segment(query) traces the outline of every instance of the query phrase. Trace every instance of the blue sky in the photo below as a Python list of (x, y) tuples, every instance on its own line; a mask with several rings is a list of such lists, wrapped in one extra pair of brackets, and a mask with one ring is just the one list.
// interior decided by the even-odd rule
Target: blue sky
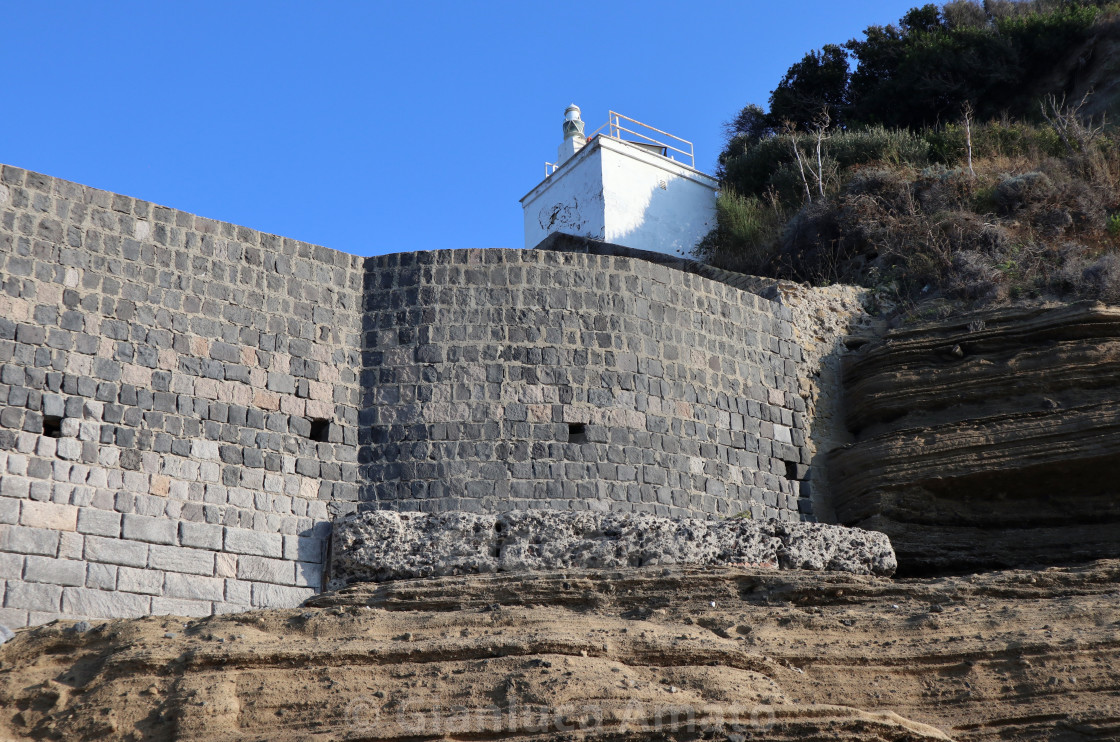
[(4, 2), (2, 6), (0, 161), (214, 218), (363, 255), (422, 249), (523, 246), (520, 198), (543, 177), (543, 161), (555, 158), (565, 106), (579, 103), (589, 131), (605, 121), (610, 108), (695, 142), (699, 168), (711, 172), (722, 143), (721, 125), (749, 101), (763, 105), (786, 69), (811, 49), (855, 37), (869, 25), (893, 23), (917, 1), (871, 0), (776, 2), (469, 2), (317, 3), (259, 2)]

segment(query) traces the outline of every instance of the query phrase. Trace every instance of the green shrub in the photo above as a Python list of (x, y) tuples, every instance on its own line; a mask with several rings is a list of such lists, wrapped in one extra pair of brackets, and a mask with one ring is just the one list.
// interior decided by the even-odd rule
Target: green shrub
[(924, 166), (929, 160), (929, 143), (921, 136), (904, 129), (886, 129), (880, 125), (866, 128), (842, 132), (834, 135), (825, 142), (824, 152), (842, 168), (849, 168), (860, 164), (877, 163), (895, 165)]

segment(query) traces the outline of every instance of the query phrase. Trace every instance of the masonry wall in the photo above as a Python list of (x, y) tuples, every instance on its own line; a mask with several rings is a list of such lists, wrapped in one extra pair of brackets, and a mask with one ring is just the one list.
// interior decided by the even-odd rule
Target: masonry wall
[(0, 172), (0, 624), (14, 627), (58, 617), (105, 617), (165, 613), (199, 615), (258, 606), (295, 605), (319, 586), (329, 518), (358, 500), (357, 423), (362, 259), (5, 166)]
[(796, 521), (812, 511), (799, 486), (807, 473), (804, 408), (796, 380), (800, 348), (792, 342), (789, 309), (738, 288), (638, 258), (536, 250), (458, 250), (370, 257), (366, 264), (361, 416), (363, 500), (369, 507), (409, 510), (595, 509), (680, 516), (750, 514)]

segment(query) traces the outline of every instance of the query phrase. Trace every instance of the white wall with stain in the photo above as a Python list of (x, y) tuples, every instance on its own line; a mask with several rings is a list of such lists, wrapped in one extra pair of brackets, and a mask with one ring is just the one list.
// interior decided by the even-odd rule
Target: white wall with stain
[(715, 179), (683, 164), (655, 154), (633, 144), (599, 135), (522, 199), (526, 248), (533, 248), (551, 233), (558, 232), (597, 239), (633, 248), (686, 257), (705, 234), (715, 226), (715, 201), (718, 184)]

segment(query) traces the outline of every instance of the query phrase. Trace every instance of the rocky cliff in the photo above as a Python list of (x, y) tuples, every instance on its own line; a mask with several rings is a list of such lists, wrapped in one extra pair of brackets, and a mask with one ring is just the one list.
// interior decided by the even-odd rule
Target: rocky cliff
[(841, 522), (887, 533), (898, 554), (900, 573), (1062, 563), (1120, 554), (1120, 308), (1087, 302), (1059, 308), (1006, 310), (969, 315), (957, 320), (896, 331), (846, 359), (845, 380), (847, 423), (857, 440), (832, 455), (837, 514)]
[(0, 738), (91, 740), (321, 740), (516, 739), (659, 740), (670, 739), (879, 740), (1116, 739), (1120, 734), (1120, 626), (1116, 609), (1120, 562), (1104, 561), (1089, 566), (932, 579), (909, 579), (736, 568), (639, 568), (445, 577), (359, 585), (317, 597), (306, 608), (250, 612), (195, 620), (159, 617), (94, 624), (55, 624), (27, 630), (0, 648)]

